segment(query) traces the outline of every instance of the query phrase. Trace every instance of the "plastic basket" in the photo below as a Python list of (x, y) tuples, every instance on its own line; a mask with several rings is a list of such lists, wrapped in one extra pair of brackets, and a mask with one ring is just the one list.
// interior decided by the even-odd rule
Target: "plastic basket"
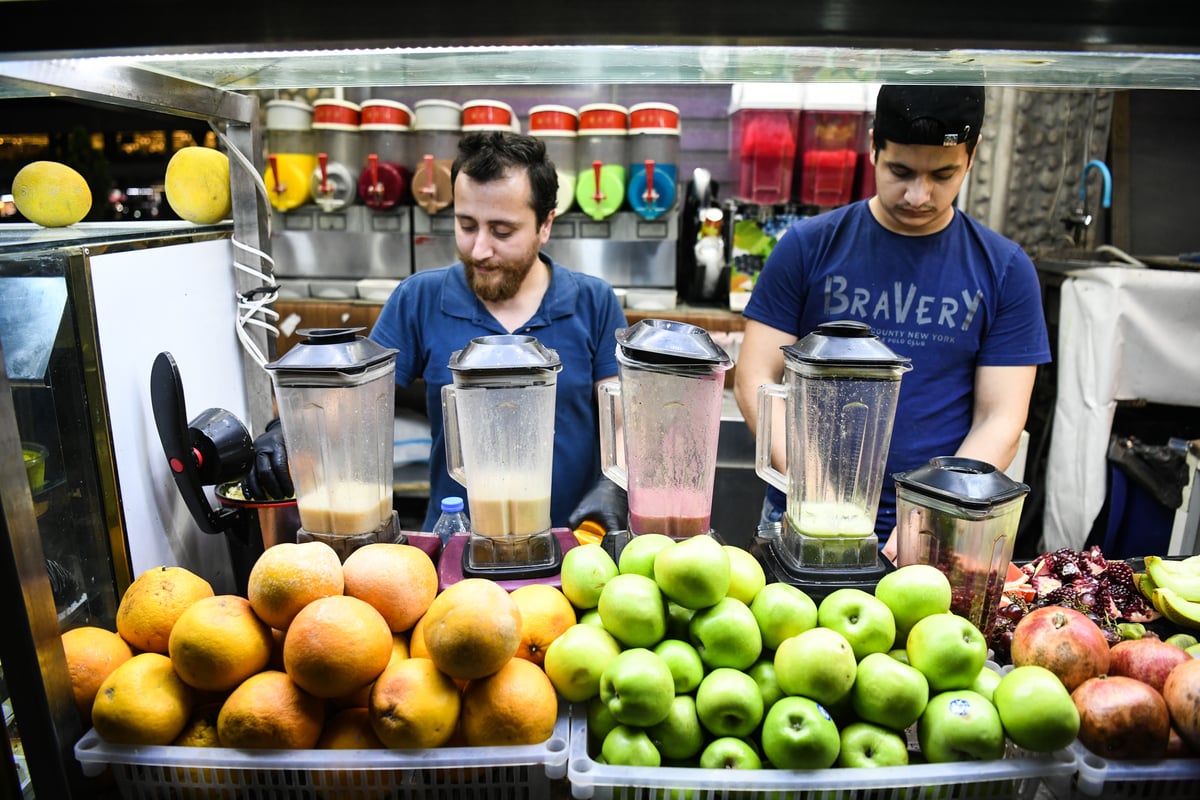
[(1069, 747), (1051, 754), (1033, 754), (1013, 749), (1007, 758), (996, 760), (874, 768), (840, 768), (821, 770), (735, 770), (671, 767), (645, 768), (604, 765), (593, 760), (588, 753), (586, 706), (575, 704), (571, 710), (570, 758), (568, 764), (568, 780), (573, 796), (579, 800), (617, 798), (624, 800), (712, 800), (736, 796), (737, 800), (910, 800), (950, 800), (957, 798), (1008, 800), (1037, 797), (1043, 788), (1056, 797), (1068, 789), (1076, 771), (1076, 753)]
[(1077, 740), (1072, 746), (1076, 754), (1078, 769), (1071, 795), (1077, 798), (1100, 797), (1184, 798), (1192, 800), (1200, 796), (1200, 759), (1113, 760), (1098, 756)]
[(123, 798), (177, 798), (184, 800), (366, 800), (434, 798), (504, 798), (508, 800), (549, 800), (552, 783), (565, 777), (568, 754), (569, 717), (565, 702), (561, 704), (553, 735), (540, 745), (507, 747), (452, 747), (424, 750), (259, 750), (170, 746), (123, 746), (106, 743), (92, 729), (77, 742), (74, 752), (86, 775), (99, 775), (108, 766)]

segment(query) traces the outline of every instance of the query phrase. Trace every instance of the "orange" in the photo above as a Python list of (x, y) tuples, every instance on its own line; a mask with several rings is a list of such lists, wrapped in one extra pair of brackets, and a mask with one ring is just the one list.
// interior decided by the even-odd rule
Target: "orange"
[(206, 580), (183, 567), (171, 566), (159, 566), (146, 571), (137, 577), (124, 594), (118, 606), (116, 621), (117, 632), (134, 648), (141, 651), (167, 654), (170, 630), (184, 610), (197, 600), (215, 595), (212, 587)]
[(450, 677), (438, 669), (432, 660), (423, 658), (409, 658), (391, 665), (376, 681), (371, 694), (369, 710), (372, 728), (388, 748), (435, 748), (446, 744), (454, 734), (460, 711), (460, 695), (458, 687)]
[(537, 744), (552, 736), (557, 716), (557, 694), (547, 675), (532, 662), (514, 657), (496, 673), (469, 683), (463, 693), (460, 723), (467, 746), (511, 746)]
[(167, 656), (157, 653), (142, 653), (132, 657), (113, 670), (100, 686), (92, 710), (92, 721), (98, 735), (110, 744), (167, 746), (182, 732), (190, 716), (194, 702), (194, 690), (179, 678)]
[[(399, 786), (405, 773), (401, 770), (350, 769), (346, 770), (311, 770), (310, 781), (324, 800), (384, 800), (394, 795), (392, 790)], [(365, 708), (348, 708), (340, 711), (328, 719), (317, 745), (317, 749), (381, 749), (385, 746), (371, 727), (369, 711)]]
[[(222, 775), (213, 769), (184, 766), (169, 766), (164, 768), (164, 778), (172, 784), (174, 795), (182, 800), (224, 800), (227, 790), (226, 785), (231, 782), (237, 782), (240, 774), (231, 770)], [(222, 703), (207, 703), (194, 709), (184, 729), (171, 745), (175, 746), (204, 747), (221, 747), (217, 730), (217, 720)]]
[(312, 749), (319, 739), (325, 722), (325, 702), (303, 690), (284, 672), (267, 670), (250, 677), (233, 691), (222, 706), (217, 723), (219, 738), (223, 747), (252, 748)]
[(352, 552), (343, 563), (344, 593), (368, 602), (382, 614), (393, 632), (407, 632), (427, 610), (437, 594), (438, 578), (436, 568), (428, 555), (421, 549), (408, 544), (376, 543), (364, 546)]
[(368, 603), (353, 597), (339, 595), (313, 600), (298, 613), (286, 633), (283, 652), (285, 671), (301, 687), (317, 697), (326, 698), (342, 697), (362, 688), (376, 679), (388, 664), (393, 650), (393, 634), (383, 617)]
[(540, 667), (544, 664), (546, 648), (566, 630), (576, 623), (575, 609), (560, 589), (547, 584), (528, 584), (511, 591), (511, 597), (518, 607), (521, 618), (521, 641), (515, 656), (531, 661)]
[(179, 617), (170, 635), (168, 653), (180, 678), (195, 688), (208, 691), (223, 692), (231, 690), (247, 678), (268, 666), (273, 644), (271, 629), (255, 615), (246, 599), (235, 595), (219, 595), (197, 601)]
[(414, 625), (410, 633), (409, 642), (409, 656), (415, 658), (430, 658), (428, 647), (426, 646), (424, 634), (426, 620), (428, 615), (424, 615)]
[(503, 587), (490, 579), (468, 578), (448, 587), (435, 598), (424, 620), (424, 640), (430, 656), (439, 669), (454, 678), (469, 680), (486, 676), (498, 670), (516, 654), (521, 640), (521, 616), (517, 604)]
[(176, 746), (221, 747), (216, 726), (222, 703), (208, 703), (203, 705), (196, 706), (190, 716), (183, 730), (171, 744)]
[(310, 602), (319, 598), (343, 594), (344, 580), (341, 562), (335, 550), (324, 542), (311, 541), (303, 543), (284, 542), (271, 546), (260, 555), (253, 566), (247, 580), (247, 597), (255, 613), (271, 627), (285, 630), (299, 611)]
[[(365, 708), (369, 706), (370, 693), (374, 685), (374, 681), (345, 696), (334, 698), (334, 704), (340, 708)], [(392, 652), (386, 669), (398, 661), (409, 658), (407, 634), (393, 634), (393, 643)]]
[(103, 628), (92, 626), (84, 626), (66, 631), (61, 637), (76, 705), (85, 728), (91, 726), (91, 713), (96, 694), (101, 684), (115, 668), (132, 657), (133, 653), (126, 641), (117, 633)]

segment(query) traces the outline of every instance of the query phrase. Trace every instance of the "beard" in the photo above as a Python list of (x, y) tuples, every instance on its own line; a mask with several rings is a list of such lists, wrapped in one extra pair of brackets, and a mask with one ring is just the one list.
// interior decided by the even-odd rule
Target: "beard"
[[(499, 302), (508, 300), (514, 297), (534, 265), (541, 263), (535, 248), (524, 258), (485, 264), (460, 254), (465, 268), (465, 275), (468, 286), (480, 299), (489, 302)], [(479, 272), (479, 267), (486, 267), (489, 271), (486, 275)]]

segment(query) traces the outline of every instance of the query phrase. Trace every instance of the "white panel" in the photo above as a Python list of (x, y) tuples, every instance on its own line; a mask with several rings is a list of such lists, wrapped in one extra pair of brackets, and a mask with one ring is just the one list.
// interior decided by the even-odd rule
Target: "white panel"
[(160, 351), (171, 352), (181, 375), (189, 420), (208, 407), (224, 408), (245, 421), (248, 415), (241, 352), (236, 335), (236, 292), (230, 242), (218, 240), (96, 255), (91, 262), (102, 363), (124, 513), (134, 575), (159, 565), (181, 565), (207, 578), (217, 593), (233, 593), (235, 584), (225, 537), (200, 531), (187, 509), (167, 465), (154, 420), (149, 388), (152, 363)]

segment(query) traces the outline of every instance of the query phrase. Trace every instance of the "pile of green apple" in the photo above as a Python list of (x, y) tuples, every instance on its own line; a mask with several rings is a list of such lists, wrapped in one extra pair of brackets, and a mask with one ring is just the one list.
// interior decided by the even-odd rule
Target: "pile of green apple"
[[(666, 765), (745, 769), (810, 769), (899, 766), (918, 761), (939, 762), (1004, 758), (1008, 741), (1028, 751), (1051, 752), (1075, 740), (1081, 720), (1069, 693), (1054, 672), (1035, 665), (1017, 667), (1003, 676), (988, 664), (985, 636), (968, 620), (951, 612), (951, 587), (944, 573), (928, 565), (905, 566), (885, 575), (872, 593), (854, 588), (837, 588), (818, 603), (802, 590), (787, 583), (769, 582), (752, 554), (704, 535), (678, 541), (653, 533), (632, 538), (615, 561), (600, 544), (581, 545), (565, 553), (561, 586), (580, 619), (547, 647), (544, 668), (562, 698), (586, 706), (590, 753), (601, 763), (642, 767)], [(913, 730), (920, 749), (909, 751), (907, 732)]]

